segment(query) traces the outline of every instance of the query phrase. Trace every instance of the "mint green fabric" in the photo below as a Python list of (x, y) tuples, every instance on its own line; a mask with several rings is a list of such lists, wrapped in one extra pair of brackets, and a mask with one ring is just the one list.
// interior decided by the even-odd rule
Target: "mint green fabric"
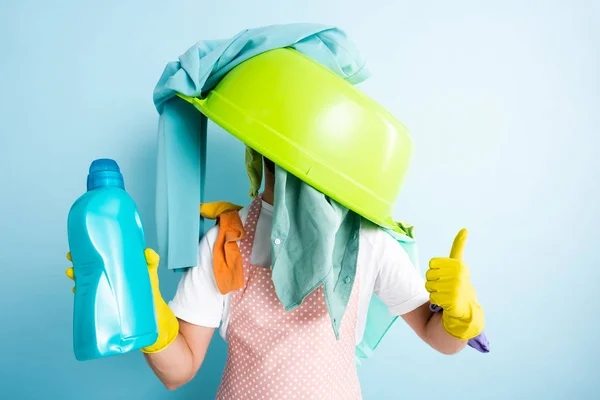
[[(357, 270), (361, 217), (313, 188), (306, 183), (276, 166), (274, 213), (271, 241), (272, 251), (273, 281), (277, 295), (287, 311), (298, 306), (307, 295), (322, 284), (325, 290), (326, 303), (334, 331), (337, 338), (342, 318), (347, 307)], [(357, 366), (363, 360), (370, 357), (397, 318), (389, 313), (387, 306), (373, 294), (369, 307), (365, 329), (362, 340), (356, 347), (355, 353)], [(404, 249), (413, 265), (419, 270), (417, 245), (414, 236), (414, 226), (397, 221), (395, 229), (382, 229), (393, 237)]]
[(316, 288), (323, 285), (328, 310), (335, 336), (339, 338), (339, 330), (343, 316), (348, 304), (356, 274), (361, 217), (323, 194), (293, 175), (276, 165), (275, 169), (274, 210), (271, 241), (272, 245), (272, 276), (277, 296), (287, 311), (291, 310), (298, 306)]

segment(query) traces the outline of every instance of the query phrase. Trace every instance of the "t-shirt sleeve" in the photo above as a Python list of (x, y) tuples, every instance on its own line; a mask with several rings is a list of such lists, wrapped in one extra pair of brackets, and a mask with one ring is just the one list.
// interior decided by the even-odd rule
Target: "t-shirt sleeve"
[(401, 245), (390, 235), (379, 228), (375, 246), (375, 262), (378, 266), (378, 274), (375, 281), (374, 292), (387, 307), (392, 315), (400, 316), (414, 310), (429, 301), (429, 294), (426, 290), (424, 280), (410, 260), (408, 255)]
[(224, 304), (224, 297), (219, 291), (214, 276), (212, 262), (212, 248), (216, 238), (218, 228), (214, 227), (206, 233), (199, 245), (198, 262), (197, 266), (187, 269), (184, 273), (178, 285), (176, 294), (169, 306), (176, 316), (180, 319), (195, 325), (216, 328), (220, 326)]

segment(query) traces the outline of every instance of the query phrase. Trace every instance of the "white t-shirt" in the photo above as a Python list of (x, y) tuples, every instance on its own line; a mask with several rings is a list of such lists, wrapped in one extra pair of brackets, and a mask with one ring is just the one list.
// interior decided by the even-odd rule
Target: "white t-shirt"
[[(367, 223), (362, 223), (358, 258), (359, 288), (359, 312), (356, 333), (356, 344), (361, 343), (366, 323), (368, 308), (373, 294), (377, 295), (394, 315), (400, 316), (417, 308), (428, 301), (429, 295), (424, 286), (424, 281), (412, 264), (407, 254), (399, 243), (387, 233), (374, 225)], [(225, 340), (230, 312), (230, 294), (223, 295), (219, 292), (214, 276), (212, 262), (212, 251), (219, 227), (215, 226), (208, 231), (199, 243), (198, 265), (186, 271), (180, 281), (175, 297), (168, 305), (178, 318), (195, 325), (217, 328), (220, 326), (220, 334)], [(268, 268), (271, 263), (271, 231), (273, 215), (273, 206), (263, 201), (262, 208), (257, 225), (251, 259), (251, 264)], [(240, 218), (245, 221), (249, 208), (240, 209)]]

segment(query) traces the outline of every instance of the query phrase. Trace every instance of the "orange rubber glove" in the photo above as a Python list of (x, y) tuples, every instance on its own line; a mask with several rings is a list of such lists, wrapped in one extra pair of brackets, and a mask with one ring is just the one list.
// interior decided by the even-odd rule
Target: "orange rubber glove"
[(430, 302), (443, 308), (442, 321), (444, 328), (451, 336), (463, 340), (474, 338), (482, 332), (484, 327), (484, 316), (483, 309), (478, 303), (475, 291), (470, 282), (470, 274), (467, 266), (463, 259), (463, 251), (468, 233), (464, 228), (456, 235), (449, 258), (434, 258), (430, 260), (429, 269), (426, 274), (426, 288), (430, 294)]
[(202, 203), (199, 210), (202, 217), (209, 219), (217, 220), (219, 226), (219, 230), (213, 248), (213, 271), (218, 288), (221, 294), (225, 294), (242, 288), (244, 284), (244, 278), (242, 257), (237, 242), (245, 237), (243, 225), (238, 213), (242, 208), (241, 206), (227, 202)]
[[(153, 345), (142, 349), (143, 353), (155, 353), (161, 351), (173, 342), (177, 336), (179, 329), (179, 324), (177, 319), (164, 300), (160, 292), (159, 287), (158, 275), (157, 271), (160, 258), (154, 250), (150, 249), (145, 249), (145, 256), (154, 298), (155, 314), (157, 319), (158, 333), (157, 341)], [(74, 271), (73, 267), (66, 269), (66, 274), (70, 279), (75, 280)], [(67, 260), (72, 261), (70, 251), (67, 255)], [(75, 292), (75, 286), (71, 291)]]

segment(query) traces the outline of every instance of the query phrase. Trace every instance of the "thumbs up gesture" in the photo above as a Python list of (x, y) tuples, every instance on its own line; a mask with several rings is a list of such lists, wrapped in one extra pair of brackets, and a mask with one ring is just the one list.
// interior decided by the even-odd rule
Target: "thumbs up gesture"
[(430, 260), (429, 269), (426, 274), (426, 288), (430, 295), (430, 302), (443, 308), (442, 321), (444, 328), (451, 336), (463, 340), (467, 340), (475, 337), (483, 331), (484, 323), (484, 313), (477, 301), (475, 291), (471, 284), (469, 270), (463, 259), (463, 250), (468, 234), (467, 229), (463, 229), (456, 235), (449, 258), (434, 258)]

